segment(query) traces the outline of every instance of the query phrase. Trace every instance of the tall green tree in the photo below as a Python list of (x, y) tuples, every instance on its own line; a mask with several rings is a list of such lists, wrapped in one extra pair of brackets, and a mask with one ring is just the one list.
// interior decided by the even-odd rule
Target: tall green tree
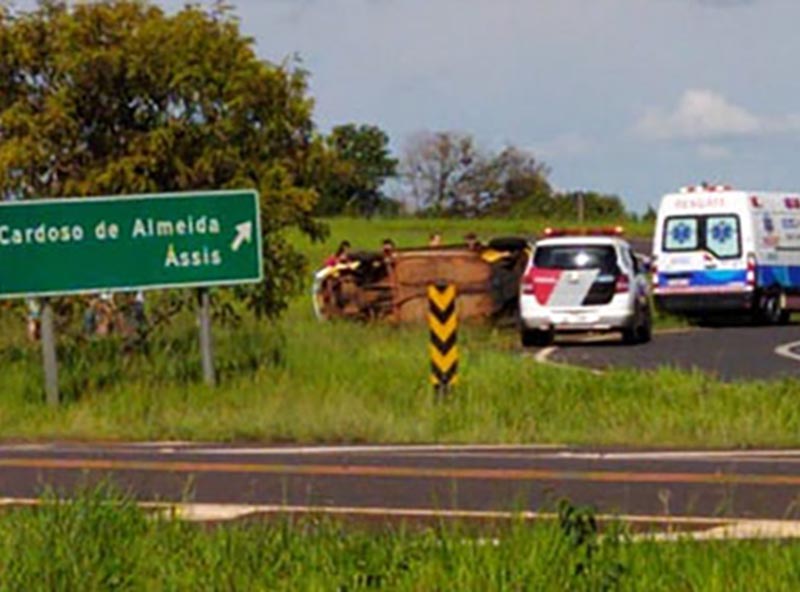
[(421, 211), (437, 214), (473, 217), (484, 216), (528, 217), (570, 221), (578, 218), (578, 202), (582, 203), (585, 220), (619, 220), (629, 216), (620, 197), (591, 191), (560, 193), (554, 191), (548, 180), (550, 168), (527, 150), (510, 145), (497, 152), (478, 149), (474, 138), (469, 134), (454, 132), (422, 132), (412, 137), (406, 144), (400, 169), (408, 191)]
[(466, 178), (468, 182), (464, 188), (463, 206), (467, 212), (476, 215), (509, 215), (524, 202), (538, 202), (545, 203), (552, 198), (553, 192), (547, 178), (550, 169), (529, 152), (514, 146), (507, 146), (498, 153), (485, 156), (479, 160), (474, 173)]
[(398, 161), (390, 155), (388, 134), (375, 125), (357, 125), (351, 123), (334, 127), (329, 135), (323, 138), (328, 157), (318, 207), (319, 212), (326, 215), (337, 214), (347, 211), (363, 214), (369, 216), (376, 212), (387, 198), (381, 190), (386, 179), (395, 175)]
[(418, 207), (436, 213), (456, 215), (477, 216), (489, 214), (504, 215), (512, 211), (520, 201), (547, 200), (553, 195), (547, 179), (549, 169), (528, 152), (513, 146), (508, 146), (499, 152), (479, 150), (472, 135), (456, 132), (422, 132), (412, 137), (406, 145), (401, 166), (401, 170), (407, 186)]
[(278, 315), (302, 280), (303, 260), (282, 235), (291, 226), (316, 239), (325, 231), (312, 217), (318, 194), (306, 171), (318, 145), (313, 138), (312, 101), (307, 92), (306, 73), (295, 66), (269, 63), (256, 56), (253, 40), (241, 34), (235, 17), (221, 1), (208, 11), (191, 5), (170, 16), (147, 0), (114, 0), (69, 4), (62, 0), (41, 0), (30, 13), (0, 8), (0, 197), (15, 199), (248, 187), (260, 190), (266, 280), (257, 286), (236, 289), (235, 294), (260, 315)]

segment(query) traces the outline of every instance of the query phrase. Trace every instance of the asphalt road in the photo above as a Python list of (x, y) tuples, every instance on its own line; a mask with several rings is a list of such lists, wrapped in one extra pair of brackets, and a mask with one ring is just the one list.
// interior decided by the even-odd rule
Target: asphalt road
[(724, 380), (757, 379), (770, 379), (791, 376), (800, 376), (800, 324), (775, 327), (762, 327), (752, 326), (703, 328), (655, 335), (652, 343), (636, 346), (620, 346), (618, 336), (585, 339), (581, 336), (560, 338), (555, 347), (539, 354), (540, 359), (601, 369), (612, 367), (627, 367), (647, 369), (669, 366), (684, 369), (699, 369), (713, 374)]
[(594, 450), (562, 447), (428, 446), (269, 448), (162, 444), (146, 445), (42, 445), (8, 445), (0, 447), (0, 491), (4, 504), (28, 501), (50, 487), (67, 496), (84, 484), (109, 479), (141, 500), (167, 500), (213, 504), (224, 518), (227, 506), (252, 507), (261, 512), (327, 512), (386, 519), (446, 515), (473, 518), (497, 518), (507, 512), (548, 512), (563, 495), (575, 503), (592, 505), (602, 514), (618, 514), (635, 523), (693, 527), (717, 524), (726, 519), (795, 519), (800, 512), (800, 451), (668, 451)]

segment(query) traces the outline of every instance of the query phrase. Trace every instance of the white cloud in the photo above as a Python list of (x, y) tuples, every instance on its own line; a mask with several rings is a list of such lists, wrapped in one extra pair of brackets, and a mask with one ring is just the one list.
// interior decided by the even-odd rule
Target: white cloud
[(684, 92), (675, 108), (669, 111), (659, 108), (650, 108), (634, 125), (634, 132), (640, 137), (651, 140), (670, 140), (674, 139), (703, 140), (785, 133), (800, 131), (800, 115), (792, 114), (779, 117), (759, 116), (731, 102), (721, 94), (705, 89), (691, 89)]
[(645, 138), (660, 140), (681, 138), (686, 139), (698, 139), (730, 136), (753, 135), (761, 132), (762, 126), (760, 119), (743, 108), (731, 103), (721, 95), (708, 90), (687, 90), (682, 96), (676, 108), (670, 112), (657, 108), (650, 108), (634, 127), (637, 134)]

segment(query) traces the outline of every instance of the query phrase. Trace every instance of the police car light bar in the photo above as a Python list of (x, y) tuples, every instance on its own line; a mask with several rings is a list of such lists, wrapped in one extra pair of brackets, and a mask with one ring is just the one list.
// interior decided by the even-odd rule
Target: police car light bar
[(620, 226), (612, 227), (586, 228), (557, 228), (549, 227), (545, 228), (544, 233), (545, 237), (582, 236), (620, 236), (624, 234), (624, 227)]

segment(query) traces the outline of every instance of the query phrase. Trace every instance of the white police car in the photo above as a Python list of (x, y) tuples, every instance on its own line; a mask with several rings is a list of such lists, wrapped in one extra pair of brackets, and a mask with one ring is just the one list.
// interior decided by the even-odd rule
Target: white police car
[(625, 344), (645, 343), (651, 339), (652, 327), (652, 313), (646, 267), (636, 256), (627, 242), (620, 237), (623, 229), (618, 228), (582, 231), (545, 230), (545, 239), (537, 241), (522, 279), (520, 294), (520, 321), (521, 341), (524, 346), (541, 346), (549, 344), (553, 339), (555, 332), (598, 331), (620, 331)]

